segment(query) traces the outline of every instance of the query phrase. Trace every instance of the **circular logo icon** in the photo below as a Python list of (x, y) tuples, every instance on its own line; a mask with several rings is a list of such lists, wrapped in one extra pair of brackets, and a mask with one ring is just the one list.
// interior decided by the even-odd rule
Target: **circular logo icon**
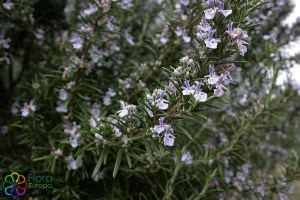
[(5, 194), (12, 197), (12, 198), (16, 198), (25, 194), (28, 187), (28, 184), (25, 178), (26, 177), (15, 172), (14, 172), (10, 174), (5, 176), (3, 184), (2, 183), (4, 190)]

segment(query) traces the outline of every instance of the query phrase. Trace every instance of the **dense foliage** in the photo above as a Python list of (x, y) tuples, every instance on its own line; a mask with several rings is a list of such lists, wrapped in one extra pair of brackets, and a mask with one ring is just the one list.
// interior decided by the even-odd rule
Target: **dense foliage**
[(287, 70), (295, 63), (296, 57), (286, 57), (280, 49), (299, 35), (299, 22), (291, 28), (281, 23), (293, 7), (289, 0), (148, 0), (50, 0), (6, 0), (1, 3), (0, 18), (0, 63), (1, 124), (0, 145), (0, 168), (6, 171), (47, 172), (53, 174), (55, 186), (53, 193), (53, 199), (275, 199), (288, 199), (295, 182), (300, 177), (299, 142), (299, 106), (300, 84), (293, 80), (279, 86), (275, 84), (281, 70)]

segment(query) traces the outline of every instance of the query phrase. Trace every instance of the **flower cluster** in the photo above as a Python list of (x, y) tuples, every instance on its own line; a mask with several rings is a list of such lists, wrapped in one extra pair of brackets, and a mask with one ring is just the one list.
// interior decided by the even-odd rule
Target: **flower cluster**
[(64, 125), (64, 133), (68, 134), (69, 136), (70, 143), (73, 149), (74, 148), (75, 148), (79, 146), (80, 144), (79, 139), (80, 141), (81, 135), (79, 132), (81, 128), (81, 126), (76, 124), (76, 122), (72, 122), (74, 123), (68, 123)]
[(69, 97), (69, 91), (73, 89), (75, 85), (75, 83), (76, 82), (72, 81), (67, 84), (66, 85), (66, 86), (59, 90), (59, 92), (57, 104), (56, 111), (60, 113), (67, 113), (68, 111), (68, 107), (67, 109)]
[(240, 28), (233, 28), (233, 22), (230, 20), (228, 23), (228, 30), (227, 32), (230, 36), (236, 43), (238, 47), (238, 49), (241, 55), (244, 56), (244, 55), (247, 51), (247, 46), (245, 45), (249, 43), (244, 40), (247, 38), (248, 38), (248, 33)]
[(161, 89), (155, 89), (151, 95), (149, 94), (146, 95), (147, 100), (150, 104), (151, 106), (155, 106), (157, 108), (161, 110), (165, 110), (169, 107), (168, 102), (169, 104), (168, 100), (164, 99), (166, 91)]
[(80, 160), (75, 160), (73, 156), (71, 155), (70, 155), (66, 158), (67, 164), (67, 166), (69, 170), (75, 170), (82, 166), (82, 161)]
[(182, 94), (185, 95), (193, 95), (196, 101), (203, 102), (205, 102), (207, 98), (207, 93), (203, 92), (201, 88), (203, 84), (202, 82), (196, 81), (194, 85), (190, 86), (189, 80), (185, 80), (184, 82), (185, 86), (182, 86)]
[(164, 117), (160, 117), (159, 120), (159, 125), (155, 125), (154, 127), (150, 128), (151, 132), (153, 133), (153, 137), (159, 139), (159, 141), (163, 141), (164, 145), (167, 146), (173, 146), (174, 144), (175, 136), (173, 134), (174, 131), (173, 130), (172, 125), (168, 124), (164, 124)]
[(217, 49), (218, 43), (222, 42), (220, 41), (222, 40), (213, 38), (213, 36), (216, 31), (216, 30), (211, 27), (207, 21), (208, 20), (204, 17), (202, 17), (202, 21), (201, 21), (200, 25), (197, 26), (197, 39), (200, 41), (204, 41), (205, 44), (207, 48), (216, 49)]
[(23, 107), (21, 109), (20, 108), (21, 114), (23, 117), (27, 117), (32, 113), (36, 111), (36, 105), (34, 101), (35, 100), (31, 100), (29, 104), (28, 103), (24, 103)]
[(10, 10), (13, 8), (14, 5), (15, 4), (10, 1), (12, 0), (6, 0), (6, 2), (1, 5), (5, 8), (5, 9)]
[(218, 11), (220, 13), (225, 17), (229, 16), (232, 12), (232, 10), (225, 10), (224, 7), (224, 0), (222, 0), (219, 2), (219, 6), (217, 7), (215, 3), (215, 0), (208, 0), (209, 4), (209, 9), (207, 9), (203, 12), (205, 13), (205, 18), (208, 19), (213, 19)]
[(90, 109), (91, 117), (89, 121), (90, 125), (90, 126), (96, 129), (98, 128), (98, 125), (101, 119), (100, 114), (101, 116), (101, 112), (100, 105), (96, 103), (95, 102), (92, 106), (91, 111)]
[(124, 101), (121, 100), (119, 101), (121, 108), (122, 109), (117, 112), (119, 116), (119, 117), (123, 118), (123, 117), (127, 116), (136, 112), (136, 106), (131, 104), (127, 105)]
[(221, 41), (220, 39), (215, 39), (213, 36), (216, 31), (207, 21), (208, 20), (213, 20), (217, 12), (221, 13), (225, 17), (229, 16), (232, 12), (232, 10), (225, 10), (224, 7), (224, 1), (222, 0), (220, 1), (219, 6), (220, 7), (216, 7), (215, 2), (215, 0), (209, 0), (209, 9), (208, 9), (204, 11), (205, 15), (202, 18), (201, 24), (197, 26), (197, 37), (199, 41), (204, 41), (205, 44), (207, 48), (216, 49), (218, 45)]

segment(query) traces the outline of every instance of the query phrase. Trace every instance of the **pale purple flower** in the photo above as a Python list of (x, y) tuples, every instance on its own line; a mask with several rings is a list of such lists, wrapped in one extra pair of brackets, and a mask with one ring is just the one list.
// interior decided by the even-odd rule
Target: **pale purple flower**
[(168, 40), (165, 35), (165, 33), (162, 33), (160, 37), (160, 41), (162, 44), (166, 44), (168, 41)]
[(181, 27), (177, 26), (175, 33), (179, 38), (181, 36), (184, 42), (186, 43), (190, 43), (191, 39), (187, 34), (187, 33), (186, 29), (182, 29)]
[(116, 127), (113, 128), (116, 138), (117, 137), (121, 137), (122, 135), (122, 133), (120, 129)]
[(70, 156), (68, 156), (66, 160), (67, 160), (67, 164), (69, 164), (67, 166), (69, 170), (75, 170), (79, 168), (77, 167), (79, 167), (77, 162), (73, 157), (71, 154)]
[(165, 91), (164, 90), (160, 90), (159, 93), (159, 97), (156, 101), (156, 107), (157, 107), (161, 110), (166, 110), (168, 107), (168, 101), (164, 99), (165, 93)]
[(160, 117), (159, 120), (159, 125), (155, 125), (153, 129), (157, 134), (158, 134), (162, 133), (165, 129), (165, 125), (166, 126), (163, 121), (164, 119), (164, 117)]
[(167, 146), (173, 146), (174, 144), (175, 136), (171, 133), (173, 133), (173, 127), (172, 129), (171, 125), (167, 125), (165, 129), (164, 140), (164, 145)]
[(96, 66), (100, 66), (102, 65), (101, 60), (105, 56), (105, 52), (104, 51), (99, 49), (94, 45), (92, 45), (91, 50), (90, 48), (89, 52), (91, 59), (92, 63), (98, 65)]
[(222, 74), (219, 78), (219, 79), (216, 84), (216, 89), (214, 89), (214, 96), (219, 97), (223, 95), (224, 93), (224, 89), (226, 90), (227, 88), (222, 84), (224, 80), (225, 76)]
[(92, 106), (91, 110), (90, 111), (93, 117), (99, 117), (101, 113), (100, 104), (94, 103)]
[(96, 118), (90, 118), (89, 123), (91, 127), (96, 128), (97, 128), (97, 122), (101, 121), (100, 120), (100, 118), (94, 119)]
[(181, 4), (180, 3), (176, 3), (175, 6), (176, 10), (180, 11), (181, 9)]
[(181, 37), (183, 33), (183, 29), (179, 26), (177, 26), (175, 32), (175, 34), (179, 37), (180, 35)]
[(228, 30), (226, 31), (231, 37), (231, 38), (235, 39), (236, 38), (241, 34), (243, 34), (243, 38), (249, 37), (248, 36), (248, 35), (246, 31), (244, 31), (240, 28), (233, 28), (233, 22), (230, 20), (229, 19), (228, 26)]
[(218, 89), (214, 89), (214, 95), (215, 97), (219, 97), (223, 96), (224, 92), (222, 89), (223, 88), (216, 88)]
[(200, 25), (197, 25), (197, 30), (198, 32), (202, 31), (207, 32), (212, 29), (210, 25), (207, 21), (205, 17), (202, 17), (202, 19)]
[(67, 113), (68, 111), (67, 105), (64, 103), (60, 101), (58, 101), (57, 104), (56, 111), (60, 113)]
[(71, 134), (70, 137), (70, 143), (73, 148), (75, 148), (79, 146), (79, 141), (78, 141), (81, 136), (80, 134)]
[(240, 54), (240, 55), (244, 56), (244, 55), (247, 51), (247, 46), (244, 44), (249, 44), (243, 40), (242, 39), (242, 38), (244, 34), (243, 33), (241, 34), (237, 37), (237, 43)]
[(113, 89), (109, 88), (107, 92), (106, 93), (106, 94), (104, 98), (104, 105), (107, 105), (105, 106), (110, 105), (111, 105), (111, 97), (113, 97), (117, 94), (116, 93)]
[(198, 31), (196, 35), (198, 40), (201, 41), (203, 41), (206, 37), (207, 39), (208, 34), (206, 32), (200, 31), (199, 33)]
[(119, 102), (121, 106), (121, 110), (117, 112), (121, 118), (126, 116), (130, 114), (129, 113), (137, 111), (136, 110), (136, 106), (134, 105), (127, 105), (124, 101), (120, 100)]
[(34, 100), (31, 100), (29, 105), (29, 109), (33, 112), (36, 110), (36, 106)]
[(124, 36), (127, 42), (132, 46), (134, 46), (134, 44), (135, 44), (133, 40), (133, 36), (129, 33), (129, 29), (126, 29), (124, 32)]
[(209, 2), (209, 9), (205, 10), (204, 11), (206, 20), (207, 19), (212, 19), (214, 18), (216, 13), (218, 9), (215, 5), (215, 1), (213, 0), (208, 0)]
[(59, 99), (63, 101), (67, 100), (68, 96), (68, 94), (67, 90), (63, 89), (61, 89), (59, 93)]
[(103, 100), (103, 104), (107, 106), (110, 105), (111, 105), (111, 98), (109, 96), (105, 96)]
[(8, 44), (12, 41), (11, 40), (10, 38), (4, 39), (4, 36), (2, 35), (0, 35), (0, 44), (3, 48), (7, 49), (11, 46)]
[(146, 108), (146, 110), (148, 114), (152, 119), (153, 117), (154, 116), (152, 111), (148, 108)]
[(72, 135), (76, 135), (79, 130), (80, 130), (81, 126), (80, 125), (76, 125), (78, 124), (74, 121), (72, 124), (68, 122), (68, 123), (64, 125), (64, 133)]
[(43, 41), (45, 36), (45, 31), (43, 29), (39, 28), (38, 28), (35, 33), (35, 37), (39, 40)]
[(238, 43), (238, 47), (240, 54), (240, 55), (244, 56), (244, 55), (247, 51), (247, 46), (246, 46), (242, 43)]
[(109, 48), (110, 52), (110, 54), (116, 53), (114, 52), (119, 52), (120, 50), (120, 46), (116, 43), (118, 42), (114, 41), (110, 44)]
[(133, 5), (132, 0), (123, 0), (119, 3), (117, 4), (123, 9), (128, 9), (132, 7), (133, 7)]
[(225, 175), (225, 181), (228, 185), (229, 184), (234, 174), (233, 173), (231, 170), (226, 170), (225, 173), (224, 177)]
[(190, 165), (193, 161), (193, 158), (190, 152), (191, 151), (188, 151), (184, 153), (181, 158), (181, 161), (188, 165), (189, 163)]
[(194, 97), (196, 101), (205, 102), (207, 99), (207, 93), (203, 92), (201, 88), (201, 86), (204, 84), (201, 82), (196, 81), (195, 92)]
[(28, 117), (30, 113), (34, 112), (35, 110), (36, 112), (36, 106), (34, 102), (34, 100), (31, 100), (29, 105), (26, 103), (24, 103), (22, 110), (21, 108), (21, 113), (23, 117)]
[(180, 0), (180, 3), (185, 6), (189, 5), (190, 1), (191, 0)]
[(279, 193), (278, 196), (279, 200), (289, 200), (290, 199), (289, 196), (283, 193)]
[(219, 79), (219, 77), (220, 76), (216, 75), (214, 66), (215, 65), (211, 64), (209, 66), (209, 75), (208, 75), (204, 77), (208, 78), (208, 84), (213, 85), (217, 83)]
[(71, 37), (70, 41), (72, 44), (74, 49), (81, 49), (83, 45), (83, 39), (76, 34), (75, 34)]
[(267, 189), (264, 183), (260, 183), (260, 184), (261, 185), (257, 186), (256, 191), (261, 194), (259, 195), (262, 197), (266, 196), (265, 195), (265, 193)]
[(181, 20), (185, 21), (186, 20), (188, 19), (188, 16), (182, 13), (180, 13), (180, 16)]
[[(172, 126), (169, 124), (164, 124), (163, 119), (164, 121), (164, 117), (160, 117), (159, 120), (159, 125), (156, 125), (152, 128), (149, 129), (155, 134), (152, 136), (156, 137), (158, 136), (161, 140), (163, 136), (164, 145), (167, 146), (172, 146), (174, 145), (174, 141), (175, 135), (174, 137), (173, 132), (174, 132)], [(165, 134), (162, 134), (163, 133)]]
[(166, 36), (167, 32), (169, 29), (170, 28), (166, 25), (163, 30), (163, 31), (160, 36), (160, 41), (162, 44), (166, 44), (168, 42), (168, 38)]
[(292, 79), (294, 80), (291, 80), (290, 84), (293, 90), (295, 90), (300, 97), (300, 82), (296, 81), (298, 80)]
[(124, 101), (120, 100), (119, 102), (121, 106), (122, 109), (116, 113), (119, 113), (119, 117), (123, 117), (129, 114), (129, 112), (126, 105)]
[(218, 12), (222, 13), (225, 17), (229, 16), (232, 12), (232, 10), (224, 10), (224, 0), (221, 0), (220, 2), (220, 6)]
[(233, 29), (233, 23), (230, 19), (228, 23), (228, 30), (226, 31), (234, 40), (242, 31), (242, 29), (238, 28)]
[(246, 44), (248, 44), (247, 42), (242, 39), (248, 38), (248, 33), (239, 28), (233, 28), (232, 26), (233, 22), (230, 20), (228, 23), (228, 29), (227, 33), (232, 37), (230, 38), (236, 39), (236, 42), (238, 46), (239, 51), (242, 56), (247, 52), (247, 48)]
[(185, 95), (191, 95), (195, 93), (195, 91), (193, 87), (191, 86), (190, 85), (189, 80), (186, 80), (184, 81), (185, 87), (184, 86), (180, 87), (183, 89), (182, 94)]
[(84, 11), (83, 9), (82, 15), (84, 16), (88, 16), (93, 14), (97, 12), (98, 10), (98, 9), (97, 5), (89, 3), (88, 5), (88, 9), (87, 7)]
[(232, 71), (237, 70), (241, 70), (234, 65), (235, 64), (229, 64), (231, 65), (227, 68), (226, 69), (224, 73), (224, 82), (227, 86), (229, 83), (231, 79), (232, 81), (231, 73)]
[(10, 9), (14, 6), (14, 2), (13, 4), (10, 0), (6, 0), (6, 2), (2, 4), (5, 9), (10, 10), (12, 10)]
[(220, 41), (222, 40), (213, 38), (213, 33), (214, 35), (215, 30), (210, 29), (208, 32), (208, 38), (204, 40), (204, 41), (206, 45), (206, 47), (213, 49), (216, 49), (219, 42), (222, 42)]
[(117, 27), (115, 24), (118, 22), (117, 18), (116, 18), (113, 16), (111, 16), (107, 22), (107, 27), (110, 31), (114, 31), (118, 28)]
[(184, 32), (182, 36), (183, 41), (186, 43), (190, 43), (191, 39), (192, 38), (188, 36), (186, 32), (186, 30), (184, 30)]

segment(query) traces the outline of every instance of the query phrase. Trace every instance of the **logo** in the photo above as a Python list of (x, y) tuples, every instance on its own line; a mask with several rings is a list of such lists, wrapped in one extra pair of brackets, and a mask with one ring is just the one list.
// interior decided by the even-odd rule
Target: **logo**
[(25, 176), (19, 174), (15, 172), (5, 176), (4, 181), (2, 184), (4, 191), (4, 192), (7, 196), (11, 196), (13, 198), (19, 198), (17, 197), (24, 195), (26, 192), (27, 187), (28, 189), (28, 183), (26, 180)]

